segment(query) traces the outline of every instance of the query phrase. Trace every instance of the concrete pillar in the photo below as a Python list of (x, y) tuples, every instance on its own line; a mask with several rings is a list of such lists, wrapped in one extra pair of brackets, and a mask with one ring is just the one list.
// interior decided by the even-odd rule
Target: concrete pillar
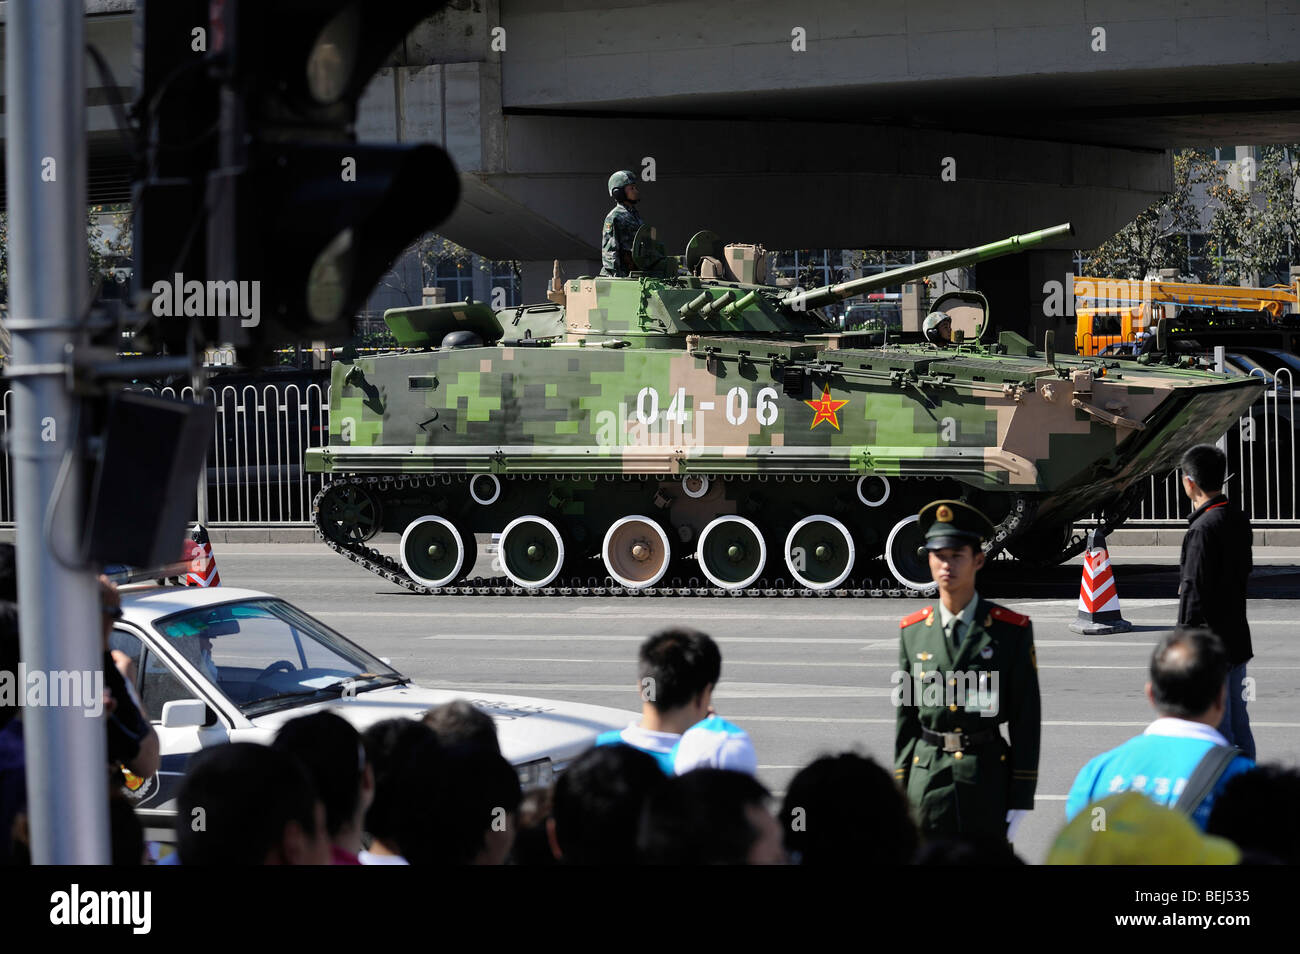
[(1069, 250), (1035, 250), (982, 263), (977, 266), (974, 285), (989, 301), (992, 325), (986, 340), (995, 341), (1000, 331), (1016, 331), (1041, 348), (1045, 330), (1055, 330), (1058, 351), (1064, 352), (1074, 340), (1073, 316), (1046, 317), (1044, 303), (1047, 296), (1043, 286), (1049, 282), (1057, 282), (1064, 286), (1073, 267), (1073, 256)]

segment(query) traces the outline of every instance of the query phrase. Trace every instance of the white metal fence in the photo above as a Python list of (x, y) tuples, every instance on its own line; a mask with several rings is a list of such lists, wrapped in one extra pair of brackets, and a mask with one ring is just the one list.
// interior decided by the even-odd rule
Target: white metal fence
[[(302, 462), (305, 449), (326, 444), (329, 430), (329, 388), (326, 384), (206, 388), (204, 400), (217, 406), (217, 421), (205, 469), (208, 523), (220, 526), (301, 526), (311, 524), (311, 503), (322, 482), (322, 475), (307, 473)], [(1262, 400), (1224, 437), (1230, 475), (1228, 491), (1256, 525), (1298, 524), (1296, 493), (1295, 403), (1290, 372), (1284, 369), (1278, 372)], [(1148, 478), (1148, 489), (1129, 523), (1174, 524), (1184, 521), (1190, 509), (1176, 472)], [(7, 437), (12, 411), (12, 391), (5, 391), (0, 409), (0, 431), (6, 439), (0, 469), (0, 524), (12, 523), (11, 474)], [(170, 388), (162, 390), (163, 396), (193, 399), (192, 388), (176, 392)]]
[[(328, 436), (329, 386), (291, 384), (280, 386), (206, 387), (203, 400), (218, 408), (213, 438), (209, 447), (204, 474), (208, 524), (226, 526), (286, 526), (310, 524), (312, 499), (321, 487), (322, 475), (304, 471), (304, 449), (325, 444)], [(0, 523), (12, 524), (11, 471), (7, 436), (12, 415), (13, 391), (5, 391), (0, 409), (0, 430), (6, 438), (0, 476)], [(167, 387), (161, 391), (161, 396), (193, 400), (194, 390), (188, 386), (179, 392)], [(139, 389), (154, 394), (152, 387)]]
[[(1251, 373), (1265, 377), (1269, 384), (1262, 399), (1225, 435), (1220, 444), (1227, 457), (1227, 493), (1256, 525), (1284, 525), (1300, 522), (1296, 497), (1296, 436), (1294, 381), (1289, 369), (1281, 368), (1271, 377), (1256, 368)], [(1179, 472), (1173, 471), (1165, 475), (1148, 477), (1149, 490), (1128, 522), (1164, 523), (1184, 521), (1191, 510), (1190, 503), (1183, 492)]]

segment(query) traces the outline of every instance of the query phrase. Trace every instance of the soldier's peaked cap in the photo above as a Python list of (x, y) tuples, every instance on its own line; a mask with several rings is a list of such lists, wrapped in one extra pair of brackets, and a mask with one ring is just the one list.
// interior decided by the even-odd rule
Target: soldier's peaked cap
[(964, 502), (952, 500), (938, 500), (926, 505), (919, 513), (919, 523), (925, 538), (924, 550), (931, 550), (968, 545), (979, 547), (982, 542), (991, 538), (995, 531), (994, 525), (981, 511)]

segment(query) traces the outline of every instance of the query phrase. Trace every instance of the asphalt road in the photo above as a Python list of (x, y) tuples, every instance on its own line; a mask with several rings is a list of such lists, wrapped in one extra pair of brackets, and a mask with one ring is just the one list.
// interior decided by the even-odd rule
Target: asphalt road
[[(318, 545), (243, 545), (221, 547), (216, 554), (223, 584), (259, 588), (291, 600), (425, 686), (499, 691), (638, 709), (634, 653), (640, 640), (664, 624), (687, 623), (707, 631), (721, 644), (724, 671), (714, 699), (720, 713), (749, 731), (758, 750), (761, 781), (779, 795), (799, 768), (822, 753), (855, 749), (889, 767), (892, 757), (894, 711), (890, 703), (890, 675), (897, 667), (898, 619), (925, 604), (916, 600), (808, 598), (432, 597), (413, 594), (376, 577)], [(1175, 550), (1112, 551), (1124, 616), (1135, 625), (1130, 633), (1099, 637), (1078, 636), (1066, 628), (1077, 612), (1078, 569), (1065, 566), (1033, 582), (1011, 565), (988, 575), (986, 592), (1033, 617), (1043, 699), (1043, 749), (1036, 809), (1022, 825), (1016, 850), (1029, 862), (1041, 862), (1063, 821), (1064, 799), (1076, 772), (1090, 757), (1140, 732), (1153, 716), (1142, 692), (1151, 648), (1175, 617)], [(1295, 639), (1300, 596), (1300, 552), (1257, 550), (1250, 613), (1256, 656), (1257, 700), (1249, 706), (1261, 760), (1300, 765), (1300, 642)]]

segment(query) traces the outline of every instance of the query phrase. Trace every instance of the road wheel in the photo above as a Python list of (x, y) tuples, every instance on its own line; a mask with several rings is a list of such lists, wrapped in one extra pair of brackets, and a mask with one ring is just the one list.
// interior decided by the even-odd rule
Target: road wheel
[(697, 557), (701, 571), (716, 586), (726, 589), (740, 589), (752, 584), (760, 576), (767, 561), (767, 549), (762, 533), (756, 525), (746, 518), (734, 515), (725, 515), (716, 518), (708, 524), (700, 534), (697, 545)]
[(455, 524), (443, 517), (430, 515), (414, 519), (404, 531), (399, 548), (400, 561), (407, 574), (418, 583), (431, 587), (447, 586), (465, 577), (472, 571), (477, 559), (477, 546), (473, 534), (461, 531)]

